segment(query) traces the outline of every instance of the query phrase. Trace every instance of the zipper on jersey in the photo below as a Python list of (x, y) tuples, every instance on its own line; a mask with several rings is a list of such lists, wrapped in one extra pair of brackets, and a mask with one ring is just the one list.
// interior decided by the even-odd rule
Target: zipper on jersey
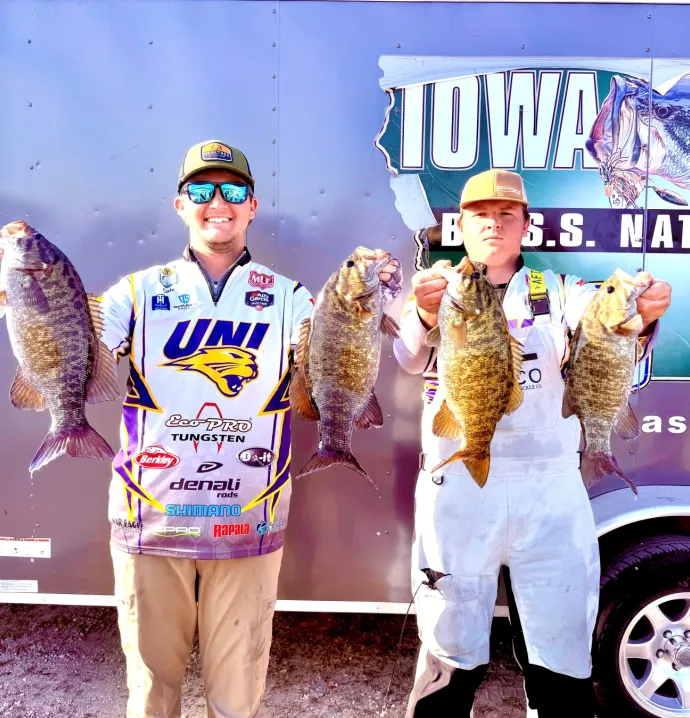
[(216, 284), (211, 276), (208, 272), (203, 264), (196, 255), (191, 247), (187, 248), (189, 256), (196, 264), (205, 279), (211, 295), (215, 307), (221, 297), (223, 291), (232, 274), (236, 268), (252, 261), (249, 251), (246, 246), (236, 261), (229, 267)]

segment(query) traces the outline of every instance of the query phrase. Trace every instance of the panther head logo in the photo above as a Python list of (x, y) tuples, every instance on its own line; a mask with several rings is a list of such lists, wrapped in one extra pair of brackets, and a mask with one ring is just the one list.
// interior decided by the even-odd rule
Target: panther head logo
[(194, 371), (202, 374), (213, 383), (223, 395), (231, 398), (238, 395), (245, 384), (257, 378), (258, 374), (258, 368), (255, 355), (250, 351), (234, 346), (204, 347), (191, 355), (183, 358), (165, 362), (159, 366), (175, 367), (179, 371)]

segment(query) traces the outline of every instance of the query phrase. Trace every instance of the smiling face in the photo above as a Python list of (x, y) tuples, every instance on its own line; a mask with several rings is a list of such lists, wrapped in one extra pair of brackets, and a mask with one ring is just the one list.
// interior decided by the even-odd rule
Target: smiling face
[[(244, 246), (245, 233), (249, 224), (255, 218), (258, 202), (250, 193), (244, 202), (240, 204), (227, 203), (217, 188), (211, 202), (203, 204), (194, 204), (184, 190), (175, 198), (174, 205), (179, 215), (190, 230), (190, 244), (193, 249), (222, 254), (241, 250)], [(230, 182), (247, 183), (244, 179), (230, 171), (214, 169), (200, 171), (187, 181)]]
[(460, 227), (465, 248), (471, 260), (480, 262), (490, 267), (503, 267), (512, 261), (516, 262), (521, 252), (521, 241), (527, 234), (530, 222), (525, 216), (524, 204), (508, 200), (485, 200), (469, 204), (462, 210)]

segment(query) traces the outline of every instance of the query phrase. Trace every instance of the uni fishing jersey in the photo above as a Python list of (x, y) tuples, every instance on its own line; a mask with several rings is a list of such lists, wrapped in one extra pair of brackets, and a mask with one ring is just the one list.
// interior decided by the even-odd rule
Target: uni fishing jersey
[(306, 288), (252, 261), (247, 248), (216, 284), (188, 246), (182, 259), (131, 274), (104, 294), (100, 310), (105, 324), (101, 338), (118, 359), (129, 354), (130, 370), (122, 409), (121, 448), (114, 460), (109, 502), (112, 544), (125, 552), (199, 559), (216, 559), (249, 557), (277, 550), (283, 545), (290, 495), (290, 410), (288, 394), (292, 345), (298, 343), (300, 323), (310, 316), (314, 301)]

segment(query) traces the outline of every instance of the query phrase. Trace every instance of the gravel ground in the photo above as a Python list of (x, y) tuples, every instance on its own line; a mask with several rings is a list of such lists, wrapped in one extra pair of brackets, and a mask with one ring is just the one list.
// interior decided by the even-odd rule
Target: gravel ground
[[(126, 694), (124, 659), (120, 649), (115, 608), (96, 608), (0, 604), (0, 716), (10, 718), (122, 718), (125, 712)], [(268, 718), (377, 718), (393, 667), (403, 616), (277, 613), (274, 624), (274, 640), (262, 715)], [(491, 669), (477, 696), (474, 718), (524, 718), (522, 679), (515, 665), (507, 636), (507, 620), (498, 618), (494, 623)], [(386, 718), (403, 718), (407, 695), (412, 683), (417, 647), (415, 618), (409, 618), (385, 713)], [(183, 718), (206, 718), (198, 651), (196, 645), (189, 662), (183, 702)]]

